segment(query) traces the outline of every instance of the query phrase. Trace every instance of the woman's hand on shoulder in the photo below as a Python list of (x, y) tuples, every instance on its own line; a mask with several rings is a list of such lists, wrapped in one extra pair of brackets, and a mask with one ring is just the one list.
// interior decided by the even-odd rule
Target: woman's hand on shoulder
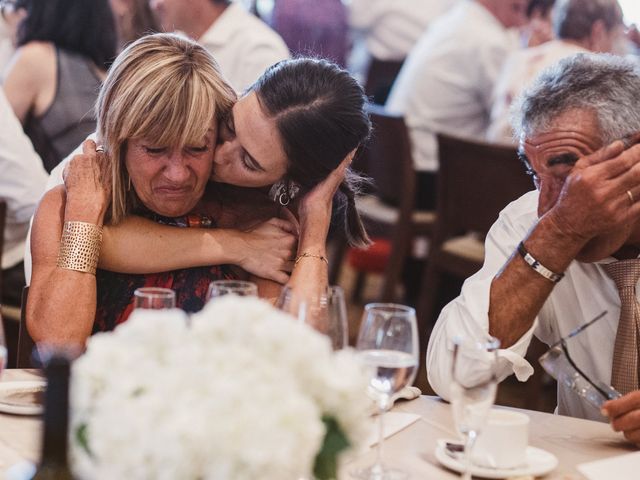
[(96, 151), (96, 143), (92, 140), (86, 140), (83, 144), (83, 153), (73, 156), (64, 169), (63, 176), (67, 196), (65, 215), (67, 219), (80, 220), (102, 225), (104, 215), (111, 199), (111, 183), (108, 160), (104, 152)]
[(241, 237), (242, 241), (237, 243), (238, 255), (238, 265), (251, 274), (283, 284), (289, 280), (289, 274), (292, 269), (297, 246), (298, 227), (291, 219), (287, 220), (277, 218), (272, 218), (242, 232)]

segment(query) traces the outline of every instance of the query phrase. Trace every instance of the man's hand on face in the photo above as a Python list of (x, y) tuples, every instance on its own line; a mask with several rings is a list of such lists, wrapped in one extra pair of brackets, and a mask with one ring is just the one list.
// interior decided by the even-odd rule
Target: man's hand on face
[(594, 237), (616, 231), (629, 231), (640, 217), (640, 144), (625, 150), (623, 141), (617, 141), (578, 160), (565, 181), (556, 203), (547, 215), (559, 231), (578, 242), (586, 243)]
[(604, 404), (602, 408), (602, 414), (609, 418), (610, 423), (614, 431), (623, 432), (626, 439), (640, 447), (640, 390), (636, 390), (618, 399), (609, 401)]

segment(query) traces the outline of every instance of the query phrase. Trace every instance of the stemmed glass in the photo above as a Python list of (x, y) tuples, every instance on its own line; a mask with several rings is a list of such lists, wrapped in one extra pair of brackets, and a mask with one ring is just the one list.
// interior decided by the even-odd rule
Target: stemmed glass
[(463, 480), (471, 480), (470, 466), (472, 451), (476, 440), (485, 424), (489, 411), (495, 400), (497, 385), (497, 352), (501, 342), (491, 336), (483, 340), (457, 337), (453, 341), (452, 381), (450, 387), (450, 394), (454, 420), (457, 430), (465, 439)]
[(324, 291), (314, 294), (302, 295), (286, 285), (275, 303), (276, 307), (294, 316), (299, 321), (308, 325), (329, 337), (334, 350), (339, 350), (345, 348), (348, 342), (348, 333), (346, 307), (343, 290), (337, 286), (330, 286)]
[(135, 290), (134, 295), (134, 309), (167, 309), (176, 307), (176, 299), (175, 292), (172, 290), (167, 288), (153, 287), (143, 287)]
[(232, 280), (217, 280), (212, 282), (211, 282), (208, 288), (207, 298), (208, 300), (230, 294), (234, 294), (240, 296), (258, 296), (257, 284), (248, 281)]
[(369, 393), (376, 400), (380, 413), (378, 417), (378, 439), (375, 463), (369, 467), (353, 473), (358, 478), (369, 480), (392, 480), (408, 478), (408, 474), (400, 470), (389, 468), (383, 464), (384, 414), (391, 406), (393, 395), (412, 382), (415, 376), (418, 364), (418, 337), (415, 310), (408, 306), (386, 303), (373, 303), (365, 306), (356, 347), (360, 354), (362, 360), (370, 375)]

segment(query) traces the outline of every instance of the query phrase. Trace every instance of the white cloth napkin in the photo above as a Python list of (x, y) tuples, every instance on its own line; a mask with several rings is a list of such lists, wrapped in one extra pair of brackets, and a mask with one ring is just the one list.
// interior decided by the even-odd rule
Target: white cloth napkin
[(577, 469), (586, 477), (590, 480), (637, 480), (640, 467), (640, 452), (635, 452), (601, 460), (581, 464), (577, 465)]
[[(388, 412), (384, 415), (383, 436), (385, 439), (404, 429), (415, 422), (420, 418), (420, 415), (401, 412)], [(373, 417), (369, 420), (371, 422), (369, 434), (367, 438), (366, 445), (373, 446), (378, 443), (378, 436), (377, 417)]]

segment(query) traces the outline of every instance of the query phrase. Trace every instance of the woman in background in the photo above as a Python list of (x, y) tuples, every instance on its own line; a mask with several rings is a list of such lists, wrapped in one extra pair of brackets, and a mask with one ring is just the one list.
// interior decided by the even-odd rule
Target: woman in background
[(129, 44), (144, 35), (158, 31), (158, 28), (149, 5), (149, 0), (110, 0), (110, 4), (115, 18), (118, 37), (118, 49), (121, 50)]
[(42, 160), (45, 168), (49, 172), (96, 128), (93, 108), (108, 65), (116, 56), (116, 30), (113, 16), (108, 0), (18, 0), (15, 8), (24, 10), (25, 15), (18, 26), (17, 37), (17, 50), (5, 73), (3, 85), (7, 98)]

